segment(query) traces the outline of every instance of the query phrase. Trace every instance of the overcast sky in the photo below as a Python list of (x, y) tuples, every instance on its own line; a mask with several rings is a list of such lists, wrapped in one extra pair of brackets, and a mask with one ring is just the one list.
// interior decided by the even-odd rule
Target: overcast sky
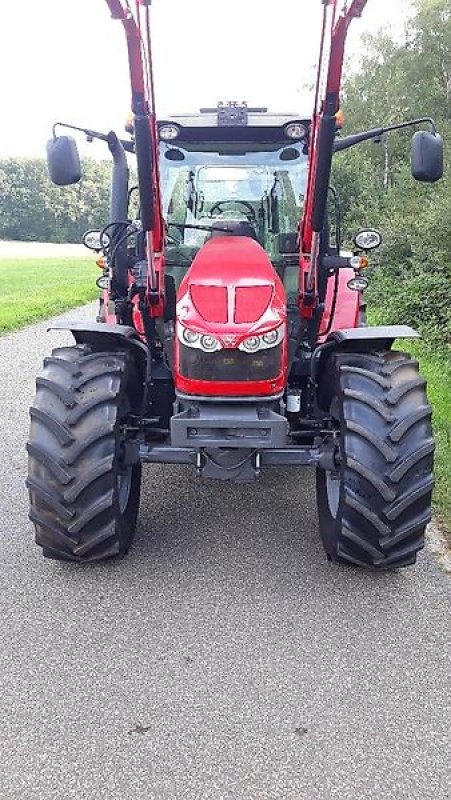
[[(218, 100), (243, 100), (278, 111), (311, 112), (311, 99), (302, 86), (312, 81), (319, 44), (319, 27), (322, 6), (320, 0), (227, 0), (152, 0), (152, 24), (158, 110), (160, 118), (170, 112), (198, 110), (201, 105), (216, 105)], [(130, 98), (125, 43), (121, 24), (110, 19), (105, 0), (36, 0), (23, 2), (3, 1), (1, 13), (0, 46), (0, 94), (2, 117), (0, 133), (0, 157), (12, 155), (43, 155), (53, 120), (61, 120), (101, 130), (115, 128), (121, 132), (130, 106)], [(385, 24), (400, 31), (408, 10), (408, 0), (369, 0), (364, 15), (353, 23), (348, 52), (358, 59), (362, 33)], [(102, 154), (101, 144), (81, 146), (81, 152)]]

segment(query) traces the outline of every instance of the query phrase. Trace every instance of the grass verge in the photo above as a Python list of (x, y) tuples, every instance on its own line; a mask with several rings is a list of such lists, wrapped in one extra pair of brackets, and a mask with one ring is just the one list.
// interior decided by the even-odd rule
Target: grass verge
[[(435, 477), (436, 483), (433, 496), (434, 510), (443, 532), (451, 544), (451, 495), (450, 486), (451, 464), (451, 363), (445, 345), (441, 349), (434, 346), (425, 339), (420, 340), (400, 340), (394, 343), (395, 349), (409, 352), (419, 362), (422, 375), (426, 378), (428, 385), (428, 399), (433, 408), (433, 422), (436, 445), (435, 460)], [(370, 324), (382, 324), (387, 323), (384, 314), (376, 309), (370, 312)]]
[(94, 280), (99, 276), (100, 272), (91, 258), (66, 258), (34, 259), (30, 258), (14, 260), (6, 259), (0, 261), (0, 335), (20, 328), (28, 324), (53, 316), (66, 310), (91, 301), (99, 294)]
[(433, 408), (433, 421), (436, 444), (435, 463), (435, 472), (436, 484), (433, 498), (436, 515), (447, 538), (451, 543), (451, 495), (450, 486), (451, 464), (451, 364), (445, 353), (432, 349), (427, 342), (419, 341), (409, 342), (407, 349), (419, 362), (421, 371), (428, 383), (428, 398)]

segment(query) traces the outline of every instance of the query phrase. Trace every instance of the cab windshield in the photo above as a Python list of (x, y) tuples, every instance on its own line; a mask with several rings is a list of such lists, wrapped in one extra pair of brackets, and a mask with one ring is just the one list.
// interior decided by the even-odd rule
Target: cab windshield
[(265, 249), (276, 267), (288, 252), (295, 253), (298, 224), (301, 217), (307, 177), (307, 157), (303, 152), (303, 143), (280, 146), (269, 145), (270, 150), (236, 153), (187, 149), (161, 142), (160, 168), (165, 219), (168, 224), (167, 259), (168, 267), (187, 264), (208, 238), (211, 226), (220, 227), (229, 223), (244, 223), (249, 232)]

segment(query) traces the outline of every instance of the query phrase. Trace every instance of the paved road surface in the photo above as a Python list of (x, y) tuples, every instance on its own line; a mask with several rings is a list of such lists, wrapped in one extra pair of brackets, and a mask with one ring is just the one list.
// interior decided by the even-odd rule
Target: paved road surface
[(82, 568), (43, 560), (33, 541), (26, 513), (24, 444), (35, 373), (51, 344), (64, 342), (65, 333), (46, 334), (42, 324), (0, 339), (0, 398), (2, 417), (0, 480), (1, 527), (0, 578), (1, 615), (0, 630), (0, 797), (4, 800), (88, 799), (131, 800), (327, 800), (331, 798), (365, 800), (442, 800), (448, 796), (449, 663), (445, 644), (449, 619), (449, 582), (430, 555), (422, 555), (416, 567), (396, 574), (374, 575), (327, 564), (319, 544), (311, 474), (296, 471), (268, 472), (257, 486), (199, 485), (188, 468), (147, 467), (136, 544), (125, 561)]

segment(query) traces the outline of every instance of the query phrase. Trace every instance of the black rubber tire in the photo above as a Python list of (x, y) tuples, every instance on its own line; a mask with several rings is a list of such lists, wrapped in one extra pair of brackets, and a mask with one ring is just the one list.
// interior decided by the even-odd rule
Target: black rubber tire
[(320, 390), (321, 405), (329, 410), (339, 423), (339, 444), (337, 450), (337, 469), (328, 471), (317, 469), (317, 496), (321, 537), (329, 559), (377, 569), (393, 569), (415, 563), (417, 553), (424, 545), (424, 530), (431, 517), (431, 496), (434, 483), (433, 474), (434, 443), (431, 424), (431, 408), (427, 402), (424, 379), (418, 373), (418, 365), (408, 354), (384, 351), (371, 353), (343, 353), (335, 355), (328, 361)]
[(27, 483), (30, 499), (30, 518), (34, 524), (37, 544), (42, 547), (44, 556), (55, 559), (82, 562), (95, 561), (126, 553), (134, 536), (139, 505), (141, 474), (140, 463), (128, 467), (122, 462), (123, 450), (120, 422), (130, 410), (136, 378), (132, 357), (126, 352), (93, 352), (88, 346), (78, 345), (53, 350), (52, 355), (45, 359), (43, 372), (36, 382), (37, 389), (34, 403), (30, 410), (31, 420), (29, 440), (27, 444), (29, 466)]

